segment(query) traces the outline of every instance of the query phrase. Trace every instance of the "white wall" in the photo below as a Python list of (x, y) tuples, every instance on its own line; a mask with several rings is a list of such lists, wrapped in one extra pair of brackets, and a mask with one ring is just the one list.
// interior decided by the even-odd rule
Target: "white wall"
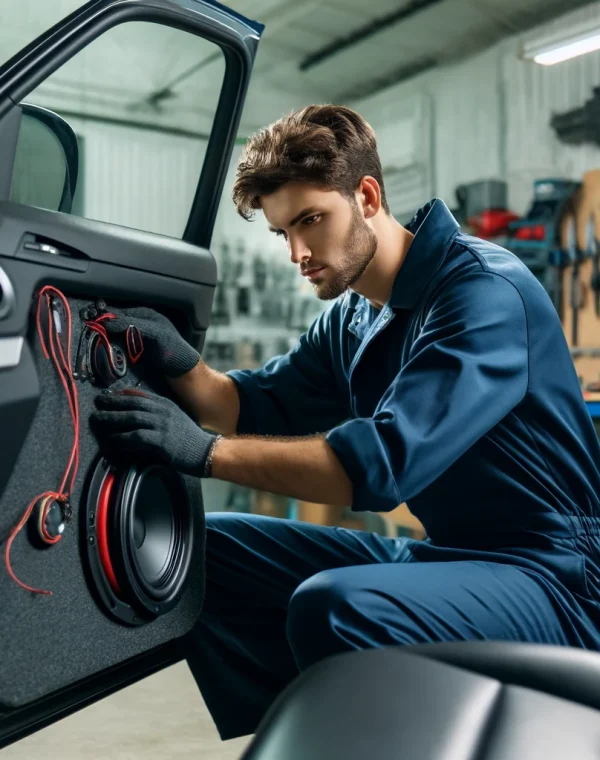
[[(68, 119), (84, 143), (84, 208), (86, 217), (180, 238), (186, 223), (204, 158), (206, 143), (202, 140), (73, 119)], [(256, 221), (248, 223), (238, 215), (231, 199), (235, 171), (242, 147), (235, 146), (215, 226), (213, 245), (216, 256), (222, 242), (226, 240), (234, 245), (241, 240), (246, 249), (260, 250), (269, 255), (273, 253), (285, 254), (285, 247), (269, 232), (261, 214), (257, 214)]]
[(242, 151), (242, 146), (236, 146), (233, 153), (218, 213), (213, 240), (216, 249), (225, 240), (235, 245), (239, 241), (243, 241), (245, 249), (259, 250), (266, 255), (286, 255), (286, 249), (281, 239), (269, 232), (266, 222), (261, 212), (256, 213), (254, 221), (248, 222), (237, 213), (231, 197), (237, 164)]
[(70, 123), (84, 141), (84, 208), (86, 217), (147, 231), (181, 237), (187, 220), (205, 153), (205, 143), (201, 140), (134, 129), (70, 119)]
[[(71, 119), (71, 124), (84, 141), (84, 193), (83, 198), (85, 217), (181, 238), (186, 223), (204, 158), (206, 143), (202, 140)], [(241, 242), (245, 250), (260, 251), (267, 256), (286, 257), (285, 245), (267, 230), (267, 225), (261, 214), (257, 214), (255, 222), (247, 222), (238, 215), (230, 198), (237, 164), (242, 148), (235, 146), (215, 226), (212, 249), (218, 260), (221, 244), (226, 241), (235, 248)]]
[[(550, 67), (524, 62), (518, 58), (519, 40), (513, 39), (506, 44), (502, 60), (502, 72), (506, 106), (506, 175), (509, 181), (515, 206), (523, 206), (523, 179), (553, 175), (577, 179), (587, 170), (600, 167), (600, 148), (594, 145), (568, 146), (559, 142), (550, 126), (550, 120), (553, 113), (566, 111), (580, 107), (592, 97), (594, 87), (600, 85), (600, 52), (593, 53)], [(600, 3), (595, 3), (569, 16), (569, 23), (579, 23), (600, 18)], [(567, 21), (560, 19), (542, 27), (542, 33), (564, 29)]]
[[(600, 150), (594, 146), (570, 147), (558, 142), (549, 124), (552, 112), (579, 107), (592, 96), (592, 88), (600, 84), (600, 53), (591, 54), (549, 68), (519, 59), (520, 38), (513, 37), (480, 54), (456, 65), (430, 71), (375, 95), (351, 104), (370, 121), (376, 130), (389, 124), (391, 105), (410, 101), (419, 96), (429, 99), (432, 111), (431, 154), (432, 191), (451, 205), (455, 203), (454, 190), (458, 184), (494, 177), (505, 179), (509, 186), (509, 204), (517, 212), (524, 213), (531, 197), (532, 179), (548, 176), (580, 177), (583, 171), (600, 166)], [(573, 23), (600, 16), (600, 2), (569, 15)], [(528, 32), (527, 39), (556, 28), (564, 28), (565, 20), (558, 20)], [(391, 160), (391, 155), (382, 155), (384, 165)]]

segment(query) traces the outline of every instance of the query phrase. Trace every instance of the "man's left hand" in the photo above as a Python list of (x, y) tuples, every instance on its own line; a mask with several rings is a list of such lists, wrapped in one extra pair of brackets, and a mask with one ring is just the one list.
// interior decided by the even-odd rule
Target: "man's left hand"
[(171, 400), (154, 394), (118, 392), (99, 394), (95, 400), (98, 411), (92, 414), (90, 421), (100, 440), (109, 452), (146, 456), (168, 463), (180, 472), (201, 477), (204, 473), (207, 458), (216, 436), (206, 432)]

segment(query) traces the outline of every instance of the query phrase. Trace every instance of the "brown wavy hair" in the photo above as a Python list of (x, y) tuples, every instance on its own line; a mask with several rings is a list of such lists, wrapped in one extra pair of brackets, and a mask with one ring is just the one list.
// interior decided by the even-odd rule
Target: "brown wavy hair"
[(380, 185), (382, 206), (389, 215), (383, 180), (381, 162), (378, 154), (375, 134), (372, 128), (357, 112), (344, 106), (326, 105), (311, 105), (290, 114), (259, 131), (249, 138), (238, 165), (232, 196), (238, 213), (247, 220), (252, 219), (254, 210), (260, 209), (260, 196), (272, 194), (288, 182), (300, 181), (335, 190), (352, 199), (363, 177), (372, 176)]

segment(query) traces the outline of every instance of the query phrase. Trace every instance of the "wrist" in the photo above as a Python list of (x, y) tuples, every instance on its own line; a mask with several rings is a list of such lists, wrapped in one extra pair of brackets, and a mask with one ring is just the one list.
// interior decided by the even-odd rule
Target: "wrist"
[(211, 478), (213, 475), (213, 459), (215, 451), (219, 443), (223, 439), (223, 435), (215, 435), (209, 447), (204, 466), (202, 476), (204, 478)]

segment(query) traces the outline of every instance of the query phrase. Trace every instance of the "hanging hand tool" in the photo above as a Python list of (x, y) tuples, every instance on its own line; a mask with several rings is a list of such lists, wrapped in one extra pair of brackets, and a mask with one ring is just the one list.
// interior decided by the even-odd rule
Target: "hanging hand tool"
[(582, 301), (581, 284), (579, 275), (580, 259), (580, 253), (577, 244), (575, 219), (571, 217), (568, 223), (568, 235), (567, 254), (571, 267), (570, 290), (570, 305), (572, 312), (572, 331), (571, 340), (572, 346), (577, 346), (578, 342), (578, 320), (579, 310), (582, 305)]

